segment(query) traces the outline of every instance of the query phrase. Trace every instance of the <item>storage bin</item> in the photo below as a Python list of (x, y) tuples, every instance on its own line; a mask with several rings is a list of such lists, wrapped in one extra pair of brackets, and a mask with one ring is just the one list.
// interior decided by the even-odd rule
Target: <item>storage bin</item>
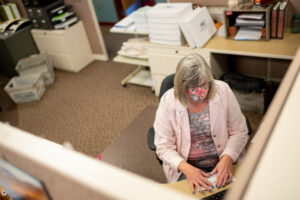
[(15, 103), (20, 103), (29, 102), (31, 101), (40, 100), (43, 95), (44, 94), (46, 89), (42, 78), (42, 74), (30, 74), (26, 75), (25, 75), (17, 77), (13, 77), (7, 84), (4, 89), (9, 95)]
[(53, 66), (51, 59), (48, 58), (47, 54), (36, 54), (29, 57), (19, 60), (16, 67), (16, 71), (22, 76), (22, 75), (38, 73), (42, 74), (42, 77), (44, 81), (46, 86), (53, 84), (55, 77)]

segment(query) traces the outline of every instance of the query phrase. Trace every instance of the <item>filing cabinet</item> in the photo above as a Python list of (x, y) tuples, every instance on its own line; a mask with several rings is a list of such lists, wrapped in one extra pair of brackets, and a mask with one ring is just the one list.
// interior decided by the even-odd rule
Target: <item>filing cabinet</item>
[(182, 58), (192, 53), (197, 53), (201, 55), (206, 61), (210, 66), (210, 53), (208, 50), (200, 48), (198, 49), (192, 49), (186, 46), (177, 47), (175, 46), (163, 45), (150, 43), (147, 48), (148, 52), (148, 56), (151, 73), (154, 84), (155, 93), (158, 97), (160, 91), (160, 87), (161, 83), (165, 77), (171, 74), (176, 72), (176, 69), (179, 62)]
[(47, 53), (52, 61), (55, 68), (74, 72), (78, 72), (86, 66), (93, 60), (93, 56), (83, 25), (80, 20), (78, 23), (74, 25), (67, 29), (61, 30), (52, 30), (32, 29), (32, 34), (35, 41), (40, 52), (44, 52)]

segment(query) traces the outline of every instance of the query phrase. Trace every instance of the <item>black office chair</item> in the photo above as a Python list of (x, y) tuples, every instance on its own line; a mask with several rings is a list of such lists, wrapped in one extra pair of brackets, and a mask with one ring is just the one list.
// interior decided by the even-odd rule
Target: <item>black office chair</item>
[[(171, 74), (164, 78), (164, 79), (161, 84), (159, 96), (159, 100), (160, 100), (164, 93), (168, 90), (174, 87), (174, 80), (175, 74)], [(156, 147), (154, 143), (155, 131), (153, 127), (151, 127), (148, 131), (147, 137), (148, 143), (148, 147), (149, 145), (150, 150), (156, 151)], [(252, 128), (250, 123), (247, 117), (246, 118), (245, 116), (248, 130), (248, 132), (249, 137), (252, 133)], [(156, 157), (160, 164), (162, 164), (162, 161), (156, 156)]]

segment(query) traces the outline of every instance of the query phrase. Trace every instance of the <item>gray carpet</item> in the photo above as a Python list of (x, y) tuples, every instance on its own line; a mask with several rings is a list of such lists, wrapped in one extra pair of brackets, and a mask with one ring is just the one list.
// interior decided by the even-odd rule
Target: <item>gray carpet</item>
[(121, 134), (120, 137), (113, 141), (113, 143), (106, 148), (102, 154), (102, 160), (109, 163), (124, 169), (153, 180), (162, 183), (166, 183), (166, 179), (161, 166), (156, 158), (155, 153), (148, 148), (147, 141), (147, 131), (152, 125), (154, 120), (156, 108), (158, 108), (154, 106), (147, 106), (130, 124)]

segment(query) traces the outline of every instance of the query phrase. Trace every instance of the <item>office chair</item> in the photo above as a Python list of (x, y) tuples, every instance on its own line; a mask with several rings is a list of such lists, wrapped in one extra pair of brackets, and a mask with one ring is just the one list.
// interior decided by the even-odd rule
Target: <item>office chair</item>
[[(171, 74), (164, 78), (161, 84), (159, 96), (159, 100), (160, 100), (164, 93), (168, 90), (174, 87), (174, 80), (175, 74)], [(154, 143), (155, 131), (153, 127), (151, 127), (148, 131), (147, 137), (148, 145), (151, 151), (156, 151), (156, 147)], [(250, 123), (247, 117), (245, 115), (246, 121), (246, 122), (248, 130), (248, 135), (250, 136), (252, 133), (252, 128)], [(162, 161), (158, 158), (157, 154), (156, 157), (160, 164), (162, 164)]]

